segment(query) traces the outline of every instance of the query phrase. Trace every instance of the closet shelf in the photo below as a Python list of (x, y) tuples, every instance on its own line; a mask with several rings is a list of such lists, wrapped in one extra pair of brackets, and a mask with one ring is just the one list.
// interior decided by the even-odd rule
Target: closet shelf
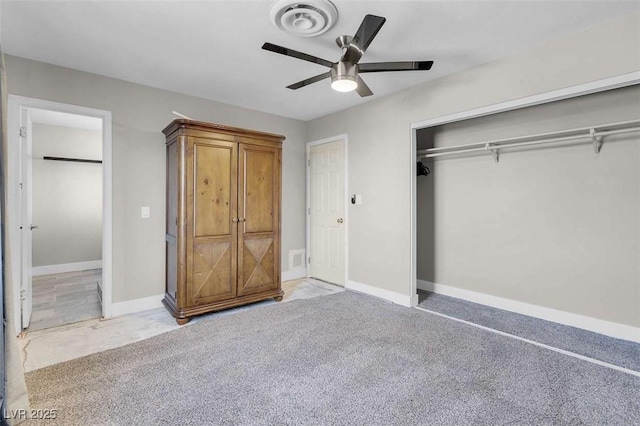
[(499, 159), (499, 153), (501, 149), (525, 147), (532, 147), (538, 145), (576, 143), (592, 143), (595, 154), (599, 153), (605, 136), (636, 132), (640, 132), (640, 120), (627, 121), (544, 133), (540, 133), (532, 135), (492, 140), (467, 144), (431, 148), (417, 151), (418, 159), (433, 158), (471, 153), (480, 153), (493, 154), (496, 163)]

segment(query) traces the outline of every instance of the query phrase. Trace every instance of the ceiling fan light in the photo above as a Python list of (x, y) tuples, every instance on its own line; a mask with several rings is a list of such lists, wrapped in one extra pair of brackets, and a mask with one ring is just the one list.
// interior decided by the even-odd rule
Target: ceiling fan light
[(332, 89), (341, 92), (349, 92), (355, 90), (357, 87), (357, 83), (354, 77), (346, 75), (348, 76), (342, 76), (333, 78), (331, 84)]

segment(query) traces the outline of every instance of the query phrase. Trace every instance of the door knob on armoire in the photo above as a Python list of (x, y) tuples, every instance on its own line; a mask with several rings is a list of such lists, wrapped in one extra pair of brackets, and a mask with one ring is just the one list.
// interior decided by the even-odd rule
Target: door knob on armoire
[(235, 223), (239, 222), (239, 219), (237, 218), (232, 218), (232, 222)]

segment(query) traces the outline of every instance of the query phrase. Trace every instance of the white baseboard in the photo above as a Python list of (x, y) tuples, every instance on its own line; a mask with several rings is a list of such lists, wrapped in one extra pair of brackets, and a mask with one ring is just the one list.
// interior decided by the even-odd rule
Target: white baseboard
[[(372, 286), (370, 285), (348, 280), (346, 286), (347, 289), (380, 298), (405, 307), (412, 307), (413, 297), (410, 295), (406, 295)], [(415, 295), (416, 299), (417, 295)]]
[(161, 307), (162, 307), (162, 299), (164, 298), (164, 294), (142, 298), (121, 302), (113, 303), (111, 307), (111, 315), (114, 317)]
[(617, 338), (640, 343), (640, 328), (576, 314), (545, 307), (486, 294), (422, 280), (417, 280), (417, 288), (423, 290), (509, 311), (590, 331)]
[(94, 269), (98, 269), (102, 268), (102, 260), (93, 260), (95, 261), (90, 261), (70, 263), (64, 264), (50, 265), (46, 265), (42, 266), (32, 267), (32, 276), (37, 276), (53, 274), (82, 271)]
[(307, 268), (296, 268), (298, 269), (294, 269), (286, 271), (282, 271), (281, 274), (281, 281), (287, 281), (304, 278), (307, 276), (306, 269)]

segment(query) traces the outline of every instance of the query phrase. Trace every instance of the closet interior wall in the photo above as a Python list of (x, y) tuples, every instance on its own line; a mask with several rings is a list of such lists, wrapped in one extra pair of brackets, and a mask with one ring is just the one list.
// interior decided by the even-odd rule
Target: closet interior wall
[[(551, 146), (514, 152), (501, 152), (499, 164), (488, 155), (422, 160), (431, 170), (431, 175), (417, 178), (417, 253), (418, 279), (637, 327), (640, 326), (640, 133), (605, 137), (600, 155), (595, 155), (592, 145)], [(640, 86), (619, 89), (430, 128), (418, 130), (417, 150), (640, 119)]]

